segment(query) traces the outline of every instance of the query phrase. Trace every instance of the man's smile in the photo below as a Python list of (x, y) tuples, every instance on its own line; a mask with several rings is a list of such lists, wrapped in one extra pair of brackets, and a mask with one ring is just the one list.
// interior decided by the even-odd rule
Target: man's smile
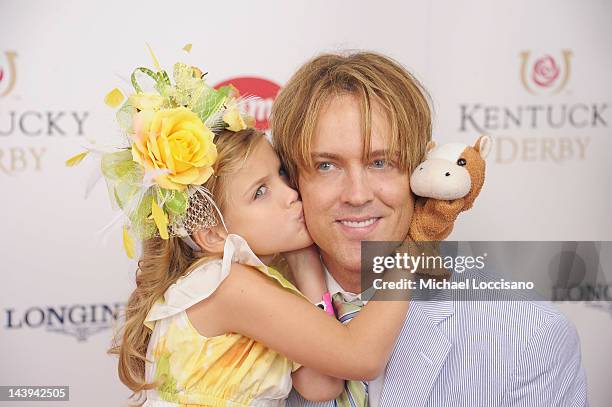
[(352, 238), (356, 238), (360, 239), (364, 238), (374, 230), (379, 225), (381, 217), (375, 216), (363, 216), (359, 217), (347, 217), (338, 219), (334, 222), (339, 226), (342, 233)]

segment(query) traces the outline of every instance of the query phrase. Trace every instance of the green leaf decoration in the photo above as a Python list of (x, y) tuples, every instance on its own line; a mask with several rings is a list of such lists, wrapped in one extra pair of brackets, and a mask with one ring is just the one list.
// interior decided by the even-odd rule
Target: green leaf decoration
[(130, 77), (133, 86), (137, 93), (143, 93), (142, 88), (138, 82), (137, 73), (140, 72), (150, 77), (155, 83), (154, 88), (159, 92), (162, 97), (168, 97), (168, 93), (172, 86), (168, 74), (164, 71), (155, 72), (148, 68), (144, 67), (137, 67), (132, 73)]
[(172, 214), (176, 216), (182, 215), (186, 212), (188, 205), (188, 194), (183, 191), (172, 191), (172, 195), (166, 201), (164, 207)]
[(220, 90), (222, 89), (217, 90), (209, 88), (203, 92), (195, 103), (194, 102), (193, 110), (204, 123), (209, 118), (211, 114), (219, 110), (219, 109), (224, 103), (228, 97), (228, 91)]
[(143, 174), (142, 167), (137, 162), (133, 161), (132, 154), (130, 149), (125, 149), (112, 153), (106, 153), (102, 155), (101, 166), (102, 171), (105, 177), (113, 181), (118, 181), (138, 183), (142, 180)]
[(158, 74), (151, 70), (145, 67), (139, 67), (135, 69), (134, 70), (129, 78), (131, 78), (131, 82), (133, 86), (137, 93), (141, 93), (143, 92), (142, 88), (138, 82), (136, 77), (137, 73), (137, 72), (141, 72), (150, 77), (157, 85), (158, 81)]
[(117, 112), (116, 117), (118, 123), (122, 131), (126, 134), (133, 134), (133, 118), (137, 111), (135, 107), (129, 103), (129, 97)]
[(141, 240), (147, 239), (153, 236), (157, 231), (157, 227), (152, 219), (150, 219), (153, 196), (151, 189), (148, 189), (142, 197), (135, 210), (129, 216), (132, 228), (132, 229)]
[(194, 103), (199, 97), (202, 92), (205, 88), (205, 83), (201, 78), (194, 76), (194, 70), (192, 67), (178, 61), (174, 66), (173, 76), (175, 84), (171, 91), (171, 95), (177, 105), (192, 108)]

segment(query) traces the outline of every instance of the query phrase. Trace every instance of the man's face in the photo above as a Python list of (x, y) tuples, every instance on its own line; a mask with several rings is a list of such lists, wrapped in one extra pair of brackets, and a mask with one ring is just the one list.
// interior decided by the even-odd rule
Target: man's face
[(298, 178), (299, 189), (302, 197), (306, 223), (313, 240), (319, 247), (326, 265), (333, 265), (355, 273), (360, 271), (360, 241), (365, 240), (403, 240), (407, 233), (412, 215), (414, 202), (409, 186), (409, 175), (396, 167), (393, 159), (385, 160), (385, 154), (391, 134), (390, 125), (378, 102), (372, 103), (371, 160), (364, 162), (361, 115), (359, 102), (353, 95), (340, 95), (331, 99), (319, 116), (311, 147), (313, 167), (300, 170)]

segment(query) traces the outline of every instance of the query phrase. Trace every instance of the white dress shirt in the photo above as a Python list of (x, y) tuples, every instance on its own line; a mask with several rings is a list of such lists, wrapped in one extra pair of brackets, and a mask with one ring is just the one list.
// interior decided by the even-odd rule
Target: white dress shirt
[[(383, 386), (384, 379), (386, 371), (386, 366), (384, 372), (378, 377), (375, 380), (368, 382), (368, 399), (370, 407), (378, 407)], [(345, 291), (328, 271), (324, 265), (325, 273), (325, 278), (328, 290), (332, 296), (336, 293), (342, 293), (344, 297), (347, 301), (350, 301), (361, 296), (361, 295)], [(364, 304), (366, 304), (367, 300), (363, 300)]]

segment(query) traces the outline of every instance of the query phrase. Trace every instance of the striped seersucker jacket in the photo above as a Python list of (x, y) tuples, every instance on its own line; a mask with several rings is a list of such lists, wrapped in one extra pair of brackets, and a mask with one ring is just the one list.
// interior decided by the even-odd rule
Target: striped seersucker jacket
[[(387, 366), (380, 401), (380, 407), (463, 406), (497, 406), (501, 407), (528, 406), (587, 406), (586, 377), (582, 366), (579, 340), (573, 325), (548, 302), (499, 300), (494, 301), (413, 301)], [(317, 403), (304, 400), (294, 389), (287, 400), (287, 407), (334, 407), (334, 401)]]

